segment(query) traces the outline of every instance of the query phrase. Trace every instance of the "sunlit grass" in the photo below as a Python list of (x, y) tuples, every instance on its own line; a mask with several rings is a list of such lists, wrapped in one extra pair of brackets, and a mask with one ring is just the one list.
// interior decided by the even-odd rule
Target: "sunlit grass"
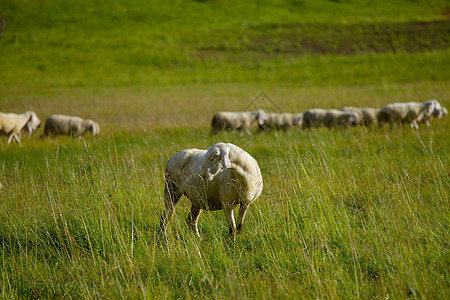
[[(39, 150), (30, 149), (3, 163), (1, 179), (5, 186), (1, 211), (2, 273), (4, 295), (16, 294), (26, 296), (66, 295), (89, 297), (129, 297), (135, 295), (182, 297), (190, 296), (211, 297), (293, 297), (300, 292), (309, 297), (372, 297), (379, 295), (397, 298), (416, 296), (445, 298), (448, 278), (447, 233), (444, 225), (448, 222), (448, 135), (437, 127), (416, 133), (410, 130), (373, 132), (357, 128), (346, 131), (319, 130), (311, 133), (265, 134), (257, 137), (246, 148), (259, 162), (265, 182), (264, 194), (250, 209), (245, 228), (234, 245), (227, 234), (225, 218), (221, 212), (203, 213), (199, 222), (200, 240), (189, 232), (184, 221), (188, 212), (188, 202), (182, 199), (171, 227), (168, 244), (158, 242), (158, 220), (162, 207), (163, 167), (167, 159), (176, 152), (172, 143), (203, 146), (212, 144), (212, 138), (200, 139), (195, 135), (186, 139), (184, 132), (172, 134), (163, 142), (146, 135), (138, 135), (131, 139), (105, 138)], [(37, 150), (39, 159), (29, 158)]]
[[(449, 64), (447, 28), (448, 3), (444, 1), (263, 1), (174, 1), (111, 1), (105, 2), (2, 1), (0, 15), (6, 22), (5, 32), (0, 38), (0, 112), (35, 111), (43, 122), (51, 114), (60, 113), (96, 119), (102, 128), (99, 136), (40, 138), (42, 127), (30, 137), (23, 135), (21, 148), (17, 143), (6, 147), (6, 137), (0, 135), (0, 292), (1, 298), (190, 298), (215, 299), (322, 298), (449, 299), (449, 162), (450, 136), (449, 119), (433, 120), (431, 128), (361, 128), (261, 133), (251, 136), (232, 133), (209, 134), (212, 115), (219, 110), (237, 111), (260, 108), (296, 113), (315, 107), (340, 108), (344, 106), (379, 107), (392, 102), (437, 99), (449, 109)], [(185, 220), (189, 211), (189, 200), (181, 199), (166, 241), (158, 232), (160, 214), (163, 208), (164, 166), (168, 159), (183, 148), (206, 148), (220, 141), (236, 143), (258, 160), (264, 181), (263, 195), (249, 207), (244, 228), (233, 244), (223, 212), (203, 212), (199, 220), (200, 239), (188, 230)], [(325, 49), (301, 48), (301, 36), (326, 45)], [(441, 27), (423, 27), (418, 35), (407, 30), (417, 20)], [(348, 38), (354, 38), (352, 52), (342, 52)]]

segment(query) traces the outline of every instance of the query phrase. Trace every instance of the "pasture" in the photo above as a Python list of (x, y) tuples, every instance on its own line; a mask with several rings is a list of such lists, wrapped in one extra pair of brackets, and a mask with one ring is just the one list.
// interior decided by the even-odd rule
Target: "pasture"
[[(254, 1), (230, 5), (231, 1), (176, 1), (170, 5), (163, 1), (98, 4), (83, 0), (71, 5), (63, 1), (5, 1), (0, 6), (0, 17), (5, 20), (5, 30), (0, 39), (0, 112), (35, 111), (43, 122), (52, 113), (74, 114), (99, 121), (102, 130), (99, 137), (41, 139), (42, 128), (21, 143), (6, 146), (6, 138), (0, 135), (0, 273), (1, 298), (286, 298), (418, 298), (443, 299), (450, 297), (449, 172), (450, 124), (447, 116), (417, 130), (402, 128), (379, 128), (321, 129), (263, 133), (251, 136), (225, 132), (210, 136), (211, 115), (220, 110), (241, 111), (253, 102), (257, 106), (269, 104), (289, 113), (302, 112), (312, 107), (339, 108), (344, 106), (379, 107), (391, 102), (437, 100), (450, 109), (449, 8), (447, 1), (385, 1), (352, 3), (344, 1)], [(264, 182), (264, 192), (249, 208), (243, 232), (232, 243), (223, 212), (204, 212), (199, 219), (200, 238), (189, 232), (185, 222), (190, 206), (185, 198), (179, 204), (165, 244), (158, 237), (159, 215), (163, 208), (164, 164), (177, 152), (188, 147), (205, 149), (219, 141), (231, 142), (245, 149), (259, 162)]]

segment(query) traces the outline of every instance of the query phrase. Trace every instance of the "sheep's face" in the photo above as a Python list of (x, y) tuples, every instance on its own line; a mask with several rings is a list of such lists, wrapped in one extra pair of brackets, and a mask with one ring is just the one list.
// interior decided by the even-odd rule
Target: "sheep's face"
[(262, 126), (267, 119), (267, 116), (265, 112), (261, 110), (258, 110), (257, 113), (257, 119), (259, 126)]
[(254, 122), (256, 120), (259, 126), (263, 126), (265, 122), (268, 118), (268, 116), (264, 111), (260, 110), (256, 110), (256, 111), (251, 112), (253, 120), (251, 121)]
[(303, 116), (301, 115), (295, 115), (293, 121), (293, 125), (296, 126), (302, 126)]
[(89, 120), (90, 124), (89, 127), (89, 131), (90, 131), (93, 136), (94, 134), (94, 136), (99, 134), (100, 133), (100, 129), (98, 123), (91, 120)]
[(223, 170), (230, 167), (229, 154), (229, 147), (222, 143), (219, 143), (209, 148), (203, 160), (201, 168), (202, 177), (205, 182), (209, 182), (217, 175)]
[(29, 112), (30, 114), (30, 118), (27, 124), (26, 125), (26, 129), (30, 135), (33, 131), (35, 131), (39, 126), (40, 128), (41, 122), (37, 116), (34, 112)]
[(434, 100), (434, 110), (433, 115), (437, 117), (438, 119), (442, 118), (442, 117), (444, 114), (444, 109), (437, 100)]
[[(424, 101), (425, 107), (426, 108), (422, 110), (421, 114), (427, 118), (429, 118), (433, 116), (434, 114), (437, 118), (437, 110), (435, 109), (440, 109), (440, 105), (437, 101), (437, 100), (432, 99), (434, 100), (429, 100), (425, 102)], [(438, 105), (439, 107), (437, 107)]]

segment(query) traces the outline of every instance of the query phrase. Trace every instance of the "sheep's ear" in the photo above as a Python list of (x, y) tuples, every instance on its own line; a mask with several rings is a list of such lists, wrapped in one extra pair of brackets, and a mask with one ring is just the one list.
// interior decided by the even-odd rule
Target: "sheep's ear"
[(227, 168), (229, 168), (231, 165), (229, 157), (230, 151), (231, 150), (227, 147), (223, 149), (222, 149), (221, 153), (222, 157), (222, 164), (224, 169)]

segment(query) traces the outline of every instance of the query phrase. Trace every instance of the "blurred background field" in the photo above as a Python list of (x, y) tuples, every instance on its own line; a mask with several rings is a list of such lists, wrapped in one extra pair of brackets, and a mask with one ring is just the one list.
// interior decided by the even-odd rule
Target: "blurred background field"
[[(242, 111), (263, 92), (281, 111), (297, 113), (313, 107), (338, 108), (350, 105), (380, 107), (390, 102), (423, 101), (434, 98), (449, 109), (450, 52), (449, 1), (324, 1), (280, 0), (258, 1), (83, 1), (5, 1), (0, 1), (0, 16), (6, 25), (0, 39), (0, 111), (19, 113), (34, 109), (43, 122), (50, 114), (61, 113), (96, 119), (101, 125), (101, 136), (76, 140), (66, 137), (39, 139), (42, 128), (30, 137), (22, 137), (23, 148), (15, 144), (6, 147), (6, 137), (0, 137), (0, 199), (1, 297), (134, 298), (424, 298), (446, 299), (449, 293), (449, 175), (450, 123), (448, 117), (433, 121), (431, 127), (383, 129), (363, 128), (263, 133), (252, 137), (227, 132), (214, 137), (209, 134), (212, 115), (219, 110)], [(259, 161), (265, 183), (265, 191), (250, 209), (245, 229), (234, 245), (227, 235), (225, 216), (221, 212), (203, 213), (198, 224), (202, 239), (192, 236), (184, 225), (189, 206), (185, 199), (179, 204), (167, 248), (157, 242), (158, 217), (162, 207), (164, 163), (179, 150), (192, 147), (205, 148), (219, 141), (229, 141), (243, 147)]]

